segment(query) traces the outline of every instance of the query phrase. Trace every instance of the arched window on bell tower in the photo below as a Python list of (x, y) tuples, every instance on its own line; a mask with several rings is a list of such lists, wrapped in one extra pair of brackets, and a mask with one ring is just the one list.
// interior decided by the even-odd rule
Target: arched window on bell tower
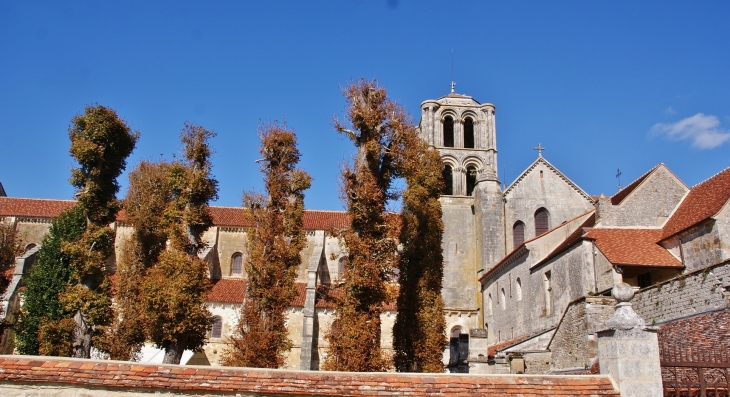
[(467, 196), (473, 196), (473, 191), (476, 185), (477, 175), (477, 171), (475, 165), (471, 165), (467, 167), (466, 178), (466, 186), (467, 190), (466, 192)]
[(474, 123), (471, 117), (467, 117), (464, 122), (464, 148), (475, 148), (474, 131)]
[(443, 195), (453, 195), (453, 171), (451, 165), (445, 163), (442, 173), (444, 184)]
[(443, 126), (443, 143), (444, 147), (454, 147), (454, 122), (452, 116), (448, 116), (444, 119)]

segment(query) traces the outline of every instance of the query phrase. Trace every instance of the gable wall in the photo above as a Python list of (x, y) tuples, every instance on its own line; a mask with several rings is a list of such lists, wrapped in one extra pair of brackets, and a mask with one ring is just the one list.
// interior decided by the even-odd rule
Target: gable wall
[(601, 225), (605, 227), (613, 226), (624, 227), (632, 226), (641, 227), (655, 227), (662, 226), (683, 198), (689, 189), (682, 183), (665, 167), (660, 167), (650, 175), (630, 194), (618, 205), (610, 205), (610, 201), (606, 201), (607, 205), (601, 207), (600, 212)]
[[(549, 227), (552, 228), (593, 208), (593, 204), (571, 186), (544, 163), (539, 163), (505, 196), (506, 238), (507, 253), (514, 248), (512, 230), (514, 224), (518, 221), (525, 223), (525, 240), (535, 237), (534, 213), (543, 206), (549, 213)], [(544, 173), (540, 178), (540, 171)]]

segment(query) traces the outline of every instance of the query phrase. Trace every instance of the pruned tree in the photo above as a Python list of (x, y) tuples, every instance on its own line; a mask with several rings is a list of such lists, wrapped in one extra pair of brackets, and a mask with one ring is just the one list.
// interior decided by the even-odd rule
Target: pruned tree
[(114, 309), (114, 314), (111, 325), (107, 328), (97, 347), (108, 353), (111, 359), (120, 360), (137, 359), (145, 340), (145, 331), (141, 318), (140, 287), (148, 269), (158, 262), (160, 254), (166, 247), (168, 225), (164, 224), (163, 215), (172, 198), (167, 178), (170, 165), (165, 162), (142, 161), (129, 175), (129, 188), (123, 205), (126, 215), (126, 222), (134, 228), (133, 234), (123, 241), (116, 270), (117, 280)]
[[(77, 190), (76, 195), (79, 207), (87, 219), (87, 228), (79, 240), (62, 242), (61, 249), (70, 259), (72, 281), (58, 297), (67, 310), (74, 312), (75, 325), (72, 341), (73, 357), (89, 358), (96, 327), (108, 325), (111, 318), (111, 300), (109, 276), (105, 261), (114, 254), (115, 231), (109, 227), (121, 206), (116, 197), (119, 187), (116, 179), (126, 167), (126, 159), (132, 152), (139, 136), (137, 132), (133, 133), (124, 121), (118, 117), (114, 110), (101, 106), (86, 106), (84, 114), (73, 118), (69, 133), (71, 144), (70, 152), (80, 166), (72, 170), (71, 183)], [(62, 329), (48, 334), (61, 334)]]
[(210, 288), (206, 263), (198, 257), (199, 251), (206, 246), (201, 236), (213, 223), (207, 208), (208, 203), (217, 198), (217, 181), (211, 176), (210, 149), (207, 141), (216, 134), (202, 127), (186, 123), (181, 133), (181, 139), (184, 145), (184, 161), (172, 162), (167, 173), (167, 183), (170, 194), (170, 201), (162, 214), (161, 224), (165, 225), (165, 235), (169, 242), (169, 248), (161, 252), (153, 266), (147, 271), (140, 288), (141, 318), (147, 337), (159, 347), (165, 349), (164, 362), (178, 364), (185, 349), (198, 350), (204, 343), (213, 320), (205, 305), (205, 299)]
[(442, 241), (443, 233), (442, 210), (439, 198), (443, 188), (442, 162), (437, 151), (430, 147), (413, 132), (408, 134), (403, 134), (397, 164), (399, 172), (406, 181), (406, 188), (402, 195), (400, 242), (402, 246), (398, 261), (400, 287), (397, 302), (398, 311), (393, 331), (395, 356), (394, 363), (398, 372), (443, 372), (443, 352), (447, 345), (445, 333), (444, 303), (441, 295), (443, 272), (443, 262)]
[[(43, 237), (36, 262), (24, 280), (25, 288), (22, 293), (23, 305), (15, 327), (16, 335), (16, 348), (21, 355), (55, 355), (68, 356), (72, 354), (71, 343), (71, 334), (73, 327), (68, 328), (68, 320), (73, 318), (74, 312), (66, 309), (59, 299), (59, 295), (64, 292), (67, 286), (73, 282), (71, 258), (61, 250), (63, 242), (72, 242), (80, 239), (86, 229), (87, 222), (83, 211), (79, 206), (75, 206), (53, 219), (49, 232)], [(52, 335), (61, 335), (62, 341), (55, 337), (48, 339)]]
[(391, 361), (380, 347), (381, 322), (380, 318), (384, 305), (390, 298), (387, 283), (391, 281), (396, 260), (398, 221), (385, 212), (388, 200), (396, 197), (391, 185), (396, 174), (395, 164), (400, 136), (413, 128), (413, 124), (401, 107), (387, 98), (386, 90), (374, 82), (361, 79), (348, 85), (343, 91), (347, 102), (347, 115), (352, 128), (348, 128), (339, 121), (335, 121), (335, 128), (352, 140), (357, 149), (357, 155), (353, 165), (345, 168), (343, 172), (343, 193), (351, 226), (342, 236), (348, 253), (344, 284), (344, 297), (336, 302), (336, 317), (327, 338), (329, 345), (323, 368), (328, 370), (351, 371), (382, 371), (390, 367)]
[(224, 354), (224, 365), (269, 368), (277, 368), (284, 364), (285, 354), (291, 347), (286, 326), (286, 312), (296, 293), (294, 282), (301, 261), (300, 254), (306, 243), (306, 237), (303, 230), (304, 192), (311, 185), (311, 177), (304, 171), (297, 168), (300, 154), (296, 146), (296, 136), (293, 130), (274, 122), (260, 128), (259, 133), (261, 141), (260, 153), (264, 156), (261, 167), (267, 196), (251, 192), (243, 194), (245, 216), (254, 224), (249, 235), (249, 254), (246, 269), (248, 276), (246, 296), (242, 306), (240, 320), (231, 339), (231, 346)]

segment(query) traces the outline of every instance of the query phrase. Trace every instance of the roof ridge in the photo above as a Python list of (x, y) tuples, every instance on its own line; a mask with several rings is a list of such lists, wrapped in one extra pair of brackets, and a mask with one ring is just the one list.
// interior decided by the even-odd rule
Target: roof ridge
[(708, 182), (714, 178), (725, 172), (730, 170), (730, 166), (718, 172), (702, 181), (691, 187), (691, 189), (693, 189), (699, 186)]
[(554, 172), (570, 186), (576, 191), (583, 196), (588, 199), (592, 204), (596, 201), (574, 182), (563, 173), (559, 169), (553, 165), (543, 156), (539, 156), (536, 160), (521, 173), (505, 190), (502, 196), (504, 196), (515, 187), (517, 183), (524, 179), (527, 174), (536, 167), (539, 162), (544, 162), (546, 166)]
[(78, 200), (72, 199), (64, 199), (42, 198), (38, 198), (22, 197), (0, 196), (0, 199), (24, 200), (41, 201), (48, 201), (69, 202), (78, 202)]

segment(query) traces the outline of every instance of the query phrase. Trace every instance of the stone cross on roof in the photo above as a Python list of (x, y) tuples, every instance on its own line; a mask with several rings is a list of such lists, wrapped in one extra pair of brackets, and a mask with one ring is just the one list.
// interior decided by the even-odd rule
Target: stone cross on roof
[(538, 143), (538, 146), (533, 149), (538, 151), (538, 156), (541, 157), (542, 157), (542, 153), (541, 152), (546, 149), (540, 145), (542, 144)]
[(455, 87), (456, 83), (452, 80), (451, 85), (451, 93), (455, 93)]

